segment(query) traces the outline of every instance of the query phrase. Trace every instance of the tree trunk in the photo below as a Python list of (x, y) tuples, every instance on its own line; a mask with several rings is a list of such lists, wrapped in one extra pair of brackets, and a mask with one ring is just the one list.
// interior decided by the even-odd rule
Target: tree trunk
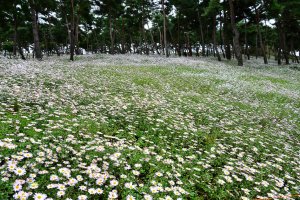
[(18, 43), (18, 50), (22, 60), (26, 60), (25, 56), (24, 55), (22, 47), (20, 43)]
[(296, 51), (294, 49), (293, 51), (296, 63), (300, 64), (299, 63), (299, 60), (296, 54)]
[(202, 22), (199, 12), (199, 10), (197, 10), (197, 13), (199, 22), (199, 26), (201, 38), (201, 46), (202, 56), (205, 56), (205, 48), (204, 37), (203, 33)]
[(222, 19), (222, 12), (220, 12), (220, 31), (221, 45), (220, 45), (223, 56), (223, 58), (226, 58), (224, 50), (224, 31), (223, 29), (224, 19)]
[(278, 65), (281, 65), (282, 64), (281, 57), (281, 49), (279, 46), (278, 50), (278, 54), (277, 57)]
[(286, 63), (287, 66), (289, 63), (289, 51), (287, 49), (286, 38), (286, 34), (283, 28), (282, 29), (283, 46), (283, 52)]
[(70, 41), (70, 60), (73, 61), (74, 61), (74, 57), (75, 43), (75, 23), (74, 4), (74, 0), (71, 0), (71, 26)]
[(113, 31), (113, 27), (111, 15), (109, 15), (109, 20), (110, 34), (111, 45), (110, 50), (110, 54), (114, 54), (114, 40)]
[(245, 20), (244, 22), (245, 24), (244, 28), (245, 32), (245, 55), (246, 55), (248, 60), (250, 60), (249, 48), (248, 47), (247, 32), (247, 22), (245, 17), (244, 21)]
[[(206, 46), (206, 56), (208, 57), (210, 54), (209, 55), (210, 51), (209, 53), (210, 45), (208, 41), (208, 44)], [(208, 32), (209, 27), (206, 23), (206, 29), (205, 34), (206, 38), (209, 38), (209, 30)]]
[(262, 38), (262, 36), (260, 28), (258, 28), (259, 39), (261, 48), (262, 55), (263, 53), (264, 64), (268, 64), (267, 56), (266, 53), (264, 44)]
[(167, 37), (167, 33), (166, 20), (166, 16), (165, 9), (164, 0), (162, 0), (162, 4), (163, 16), (163, 20), (164, 32), (163, 30), (164, 34), (164, 45), (165, 53), (166, 57), (169, 57), (168, 48)]
[(264, 60), (264, 64), (268, 64), (267, 56), (266, 55), (264, 43), (263, 43), (261, 31), (259, 21), (260, 16), (258, 11), (257, 10), (255, 6), (256, 18), (257, 34), (258, 34), (260, 46), (261, 52)]
[(146, 37), (146, 33), (144, 25), (144, 5), (145, 7), (144, 2), (145, 4), (144, 0), (142, 2), (142, 20), (141, 24), (142, 32), (143, 40), (142, 45), (144, 46), (145, 44), (145, 51), (146, 55), (149, 55), (149, 51), (148, 44)]
[(279, 20), (277, 24), (278, 34), (278, 41), (279, 39), (278, 43), (279, 45), (277, 51), (277, 57), (278, 65), (281, 65), (282, 63), (281, 59), (282, 57), (282, 51), (281, 53), (283, 46), (282, 35), (281, 31), (282, 33), (281, 26), (281, 21)]
[(163, 42), (163, 33), (162, 33), (160, 28), (159, 27), (159, 31), (160, 45), (162, 54), (165, 55), (165, 51), (163, 45), (164, 47)]
[(181, 46), (180, 31), (180, 16), (178, 13), (177, 24), (177, 43), (176, 48), (177, 54), (180, 58), (181, 56)]
[(39, 39), (38, 24), (38, 14), (35, 9), (35, 7), (34, 0), (29, 0), (31, 16), (32, 22), (32, 26), (34, 41), (34, 45), (35, 57), (40, 60), (42, 59), (42, 55), (40, 45)]
[(256, 46), (255, 51), (256, 55), (256, 59), (258, 59), (258, 35), (256, 31), (256, 35), (255, 42)]
[(66, 20), (66, 25), (68, 33), (68, 41), (70, 45), (71, 43), (71, 28), (69, 22), (67, 18), (67, 16), (65, 16)]
[(54, 44), (54, 49), (58, 57), (59, 55), (60, 57), (60, 52), (58, 46), (56, 42), (54, 42), (54, 39), (51, 28), (49, 28), (49, 31), (50, 43)]
[(81, 51), (80, 53), (79, 44), (79, 17), (80, 16), (76, 15), (76, 23), (74, 23), (75, 29), (74, 27), (75, 31), (75, 34), (74, 32), (75, 36), (75, 42), (74, 47), (75, 45), (75, 51), (76, 55), (80, 55)]
[(279, 65), (283, 64), (281, 63), (282, 53), (283, 55), (283, 56), (286, 62), (286, 64), (289, 64), (289, 54), (287, 50), (286, 41), (286, 36), (284, 30), (284, 26), (280, 18), (278, 22), (279, 23), (277, 23), (279, 35), (278, 40), (279, 38), (279, 45), (280, 43), (278, 50), (278, 65)]
[(225, 11), (224, 14), (224, 36), (225, 52), (225, 56), (227, 60), (230, 60), (231, 58), (231, 48), (229, 38), (229, 34), (231, 34), (231, 29), (229, 27), (229, 23), (230, 23), (228, 19), (228, 17)]
[(241, 49), (239, 41), (239, 33), (236, 26), (235, 21), (234, 7), (233, 2), (232, 0), (229, 0), (230, 12), (231, 24), (233, 32), (233, 43), (236, 57), (238, 61), (238, 65), (241, 66), (243, 66), (243, 60), (241, 52)]
[(49, 56), (48, 42), (47, 37), (45, 31), (43, 35), (44, 40), (45, 48), (44, 50), (47, 56)]
[(121, 53), (124, 54), (125, 54), (125, 33), (124, 35), (125, 31), (124, 25), (124, 21), (123, 17), (121, 17), (122, 23), (122, 31), (123, 35), (122, 33), (121, 44), (121, 49), (122, 47)]
[(190, 42), (189, 33), (186, 34), (187, 40), (187, 44), (188, 52), (188, 56), (192, 57), (192, 48)]
[(14, 27), (13, 43), (13, 55), (16, 56), (17, 50), (17, 17), (15, 12), (13, 12)]
[(216, 16), (214, 16), (213, 19), (213, 46), (214, 54), (216, 53), (218, 60), (219, 61), (221, 61), (221, 58), (217, 47), (216, 36)]

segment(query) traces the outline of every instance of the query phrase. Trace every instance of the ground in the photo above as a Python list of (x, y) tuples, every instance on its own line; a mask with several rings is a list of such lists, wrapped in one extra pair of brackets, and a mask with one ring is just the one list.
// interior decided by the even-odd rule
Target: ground
[(0, 58), (0, 199), (115, 199), (243, 199), (287, 197), (294, 198), (300, 193), (300, 74), (299, 68), (290, 66), (261, 65), (261, 60), (246, 61), (244, 67), (233, 66), (233, 62), (217, 62), (210, 58), (166, 58), (155, 56), (121, 55), (95, 55), (78, 57), (75, 62), (69, 62), (66, 57), (54, 57), (46, 58), (42, 61), (24, 61)]

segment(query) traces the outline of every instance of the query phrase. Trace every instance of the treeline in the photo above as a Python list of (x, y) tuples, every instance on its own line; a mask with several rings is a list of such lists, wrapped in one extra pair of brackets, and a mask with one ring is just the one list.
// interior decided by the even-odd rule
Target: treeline
[(297, 54), (300, 49), (300, 0), (294, 0), (175, 0), (39, 0), (0, 0), (0, 49), (5, 56), (26, 59), (29, 55), (41, 60), (43, 56), (70, 54), (70, 60), (74, 60), (74, 55), (82, 54), (83, 50), (94, 53), (123, 54), (127, 53), (146, 54), (158, 54), (168, 56), (174, 54), (181, 56), (214, 56), (219, 60), (236, 58), (239, 65), (243, 65), (243, 59), (249, 59), (253, 57), (262, 57), (266, 64), (270, 58), (277, 60), (278, 64), (294, 62), (300, 63)]

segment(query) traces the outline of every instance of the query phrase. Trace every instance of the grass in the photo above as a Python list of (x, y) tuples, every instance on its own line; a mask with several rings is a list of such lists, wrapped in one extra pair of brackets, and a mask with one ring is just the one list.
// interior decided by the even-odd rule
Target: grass
[[(39, 196), (43, 199), (98, 199), (239, 199), (272, 198), (299, 194), (300, 158), (299, 116), (300, 112), (300, 76), (298, 71), (271, 66), (264, 68), (254, 63), (247, 63), (247, 68), (237, 67), (208, 60), (186, 59), (133, 56), (114, 56), (103, 55), (91, 57), (79, 57), (75, 63), (67, 62), (61, 58), (55, 61), (50, 60), (43, 62), (28, 61), (20, 65), (19, 61), (4, 59), (0, 65), (0, 117), (0, 199), (35, 199)], [(21, 169), (25, 173), (19, 173), (17, 169)]]

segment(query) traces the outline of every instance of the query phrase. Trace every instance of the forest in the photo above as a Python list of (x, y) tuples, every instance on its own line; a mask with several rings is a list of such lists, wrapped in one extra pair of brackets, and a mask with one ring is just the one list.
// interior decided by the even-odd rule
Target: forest
[(0, 0), (0, 200), (183, 200), (243, 200), (300, 199), (300, 38), (300, 0)]
[(0, 49), (3, 55), (10, 58), (17, 58), (28, 59), (32, 58), (41, 59), (46, 56), (66, 54), (70, 55), (70, 60), (74, 60), (74, 55), (79, 55), (87, 52), (94, 54), (154, 54), (163, 55), (167, 57), (171, 55), (189, 57), (194, 56), (201, 57), (214, 56), (218, 61), (236, 59), (238, 64), (243, 66), (243, 59), (263, 58), (263, 62), (267, 64), (270, 59), (276, 60), (279, 65), (284, 64), (299, 63), (300, 37), (300, 0), (183, 0), (37, 0), (0, 0)]

